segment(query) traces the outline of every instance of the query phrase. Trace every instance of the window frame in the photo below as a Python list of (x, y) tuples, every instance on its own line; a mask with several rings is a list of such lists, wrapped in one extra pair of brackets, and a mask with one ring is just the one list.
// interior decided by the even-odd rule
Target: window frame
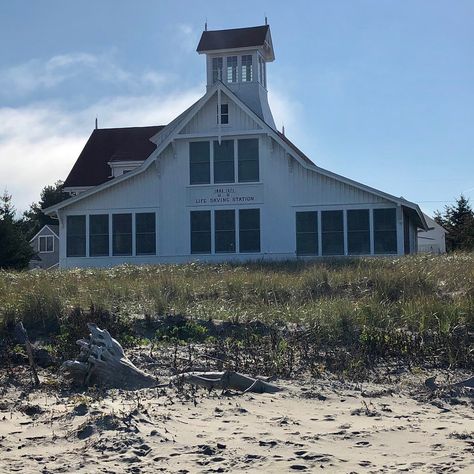
[[(208, 139), (206, 140), (195, 140), (189, 141), (188, 147), (189, 165), (189, 185), (195, 186), (196, 185), (208, 185), (213, 184), (213, 150), (211, 144), (212, 140)], [(207, 144), (208, 148), (208, 160), (192, 162), (192, 152), (191, 150), (193, 145), (197, 145), (200, 144)], [(194, 165), (202, 165), (207, 163), (208, 181), (193, 182), (193, 174), (192, 170)]]
[(214, 56), (216, 57), (212, 57), (211, 64), (212, 85), (219, 81), (223, 82), (223, 77), (224, 57), (222, 56)]
[[(134, 256), (134, 212), (118, 212), (112, 213), (112, 257), (127, 257)], [(126, 232), (116, 233), (115, 228), (116, 224), (114, 219), (119, 216), (130, 216), (130, 233)], [(126, 253), (118, 252), (116, 250), (116, 237), (121, 236), (127, 236), (130, 235), (130, 251)]]
[[(88, 256), (88, 244), (87, 240), (88, 232), (88, 220), (86, 214), (72, 214), (66, 216), (66, 258), (83, 258)], [(70, 239), (73, 238), (79, 239), (83, 240), (83, 244), (84, 252), (79, 254), (70, 254)], [(71, 234), (70, 231), (71, 223), (72, 219), (77, 219), (80, 218), (83, 222), (84, 233), (78, 234)]]
[[(110, 246), (110, 214), (108, 213), (103, 213), (99, 214), (88, 214), (88, 237), (87, 239), (89, 243), (88, 253), (88, 257), (96, 258), (101, 257), (106, 257), (110, 256), (111, 251)], [(93, 246), (92, 243), (92, 238), (98, 236), (103, 236), (107, 235), (107, 253), (99, 254), (93, 254), (92, 251)], [(97, 233), (93, 234), (91, 230), (92, 230), (92, 224), (91, 220), (95, 217), (106, 217), (107, 223), (107, 234), (102, 233)]]
[[(134, 212), (134, 220), (135, 224), (133, 229), (135, 238), (134, 247), (134, 256), (157, 256), (157, 219), (156, 212), (152, 211), (145, 212)], [(152, 215), (153, 217), (153, 222), (152, 231), (138, 231), (138, 221), (137, 216)], [(153, 241), (153, 251), (149, 252), (143, 252), (138, 250), (140, 240), (138, 236), (145, 236), (148, 235), (153, 235), (152, 243)]]
[[(238, 236), (239, 234), (238, 243), (238, 254), (257, 254), (261, 253), (262, 244), (261, 241), (262, 236), (261, 225), (261, 208), (238, 208)], [(242, 250), (242, 242), (244, 239), (242, 238), (243, 232), (258, 232), (258, 250)], [(256, 211), (258, 214), (258, 228), (242, 228), (242, 213), (250, 211)]]
[[(320, 252), (319, 241), (319, 212), (316, 210), (308, 210), (306, 211), (296, 211), (295, 214), (296, 245), (296, 256), (318, 256)], [(315, 230), (311, 231), (304, 231), (298, 230), (298, 218), (304, 214), (310, 214), (314, 215), (315, 221)], [(311, 234), (313, 237), (313, 241), (315, 249), (314, 253), (303, 252), (299, 251), (299, 236), (310, 236)]]
[[(54, 236), (52, 235), (43, 235), (38, 237), (38, 253), (54, 253), (55, 249)], [(47, 250), (41, 250), (41, 239), (46, 239), (46, 243), (45, 248)], [(48, 245), (47, 243), (50, 238), (52, 242), (52, 250), (48, 250)]]
[[(225, 76), (227, 84), (228, 83), (235, 83), (239, 82), (238, 72), (239, 66), (238, 56), (236, 55), (234, 56), (226, 56), (226, 72)], [(231, 62), (233, 63), (235, 58), (235, 64), (236, 65), (232, 64), (229, 66), (229, 62), (230, 58), (232, 60)], [(231, 80), (228, 80), (230, 76)]]
[[(213, 240), (213, 222), (212, 224), (213, 216), (213, 212), (208, 209), (203, 210), (191, 210), (189, 214), (190, 218), (189, 222), (190, 224), (190, 255), (209, 255), (213, 254), (213, 250), (212, 246)], [(193, 250), (193, 233), (209, 234), (208, 239), (209, 247), (209, 251)], [(193, 214), (195, 217), (198, 213), (205, 214), (209, 216), (209, 229), (197, 230), (193, 230)]]
[[(253, 67), (254, 60), (253, 62), (253, 55), (251, 54), (249, 55), (242, 55), (241, 58), (241, 82), (253, 82), (254, 80)], [(250, 58), (250, 60), (248, 63), (248, 58)], [(245, 65), (244, 63), (245, 60)]]

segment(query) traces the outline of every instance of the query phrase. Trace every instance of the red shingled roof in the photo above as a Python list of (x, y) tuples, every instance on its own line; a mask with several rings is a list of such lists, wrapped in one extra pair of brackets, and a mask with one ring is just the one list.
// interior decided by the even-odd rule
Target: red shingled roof
[(263, 46), (265, 42), (269, 27), (267, 24), (262, 26), (222, 30), (206, 31), (203, 32), (197, 48), (197, 52), (212, 51), (212, 50), (231, 49), (258, 46)]
[(142, 127), (114, 128), (94, 130), (64, 183), (64, 187), (96, 186), (110, 179), (111, 171), (108, 161), (144, 161), (153, 152), (156, 147), (149, 139), (162, 130), (165, 126), (148, 126)]

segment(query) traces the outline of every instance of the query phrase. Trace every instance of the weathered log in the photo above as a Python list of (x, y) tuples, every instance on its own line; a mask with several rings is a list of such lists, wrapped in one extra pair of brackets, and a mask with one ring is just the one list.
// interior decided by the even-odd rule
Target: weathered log
[(100, 385), (112, 388), (122, 388), (135, 389), (155, 386), (158, 382), (155, 378), (136, 367), (126, 356), (122, 347), (118, 341), (111, 337), (108, 331), (99, 329), (95, 324), (87, 323), (90, 333), (89, 340), (82, 339), (76, 342), (81, 348), (80, 354), (77, 359), (64, 362), (61, 368), (62, 373), (74, 383), (80, 385)]
[(216, 388), (224, 390), (231, 389), (243, 392), (264, 393), (276, 393), (282, 389), (259, 378), (254, 378), (232, 371), (226, 371), (224, 372), (193, 372), (181, 374), (173, 378), (176, 380), (181, 380), (192, 385), (203, 387), (210, 390)]

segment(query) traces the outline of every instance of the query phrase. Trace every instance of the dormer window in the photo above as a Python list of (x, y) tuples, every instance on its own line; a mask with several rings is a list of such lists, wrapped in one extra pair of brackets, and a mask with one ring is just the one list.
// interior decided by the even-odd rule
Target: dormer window
[(252, 61), (252, 55), (243, 55), (242, 58), (242, 82), (250, 82), (253, 80)]
[(228, 83), (232, 83), (237, 82), (238, 60), (237, 56), (231, 56), (227, 57), (227, 81)]
[(214, 83), (218, 80), (222, 81), (223, 57), (214, 57), (216, 58), (212, 58), (212, 73), (213, 83)]

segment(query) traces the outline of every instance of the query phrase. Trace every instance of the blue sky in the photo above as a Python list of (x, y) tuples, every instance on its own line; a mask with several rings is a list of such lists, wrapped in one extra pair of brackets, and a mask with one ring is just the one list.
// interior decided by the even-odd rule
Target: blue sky
[(279, 130), (284, 124), (286, 133), (317, 165), (390, 193), (418, 202), (428, 214), (452, 201), (462, 192), (474, 201), (474, 2), (470, 0), (445, 1), (433, 0), (376, 0), (252, 1), (226, 2), (222, 1), (94, 0), (17, 0), (0, 2), (0, 190), (9, 189), (20, 212), (37, 199), (43, 186), (65, 178), (93, 128), (96, 114), (101, 127), (165, 124), (205, 92), (204, 58), (194, 52), (206, 18), (210, 30), (263, 24), (266, 13), (271, 29), (277, 60), (268, 66), (270, 101)]

